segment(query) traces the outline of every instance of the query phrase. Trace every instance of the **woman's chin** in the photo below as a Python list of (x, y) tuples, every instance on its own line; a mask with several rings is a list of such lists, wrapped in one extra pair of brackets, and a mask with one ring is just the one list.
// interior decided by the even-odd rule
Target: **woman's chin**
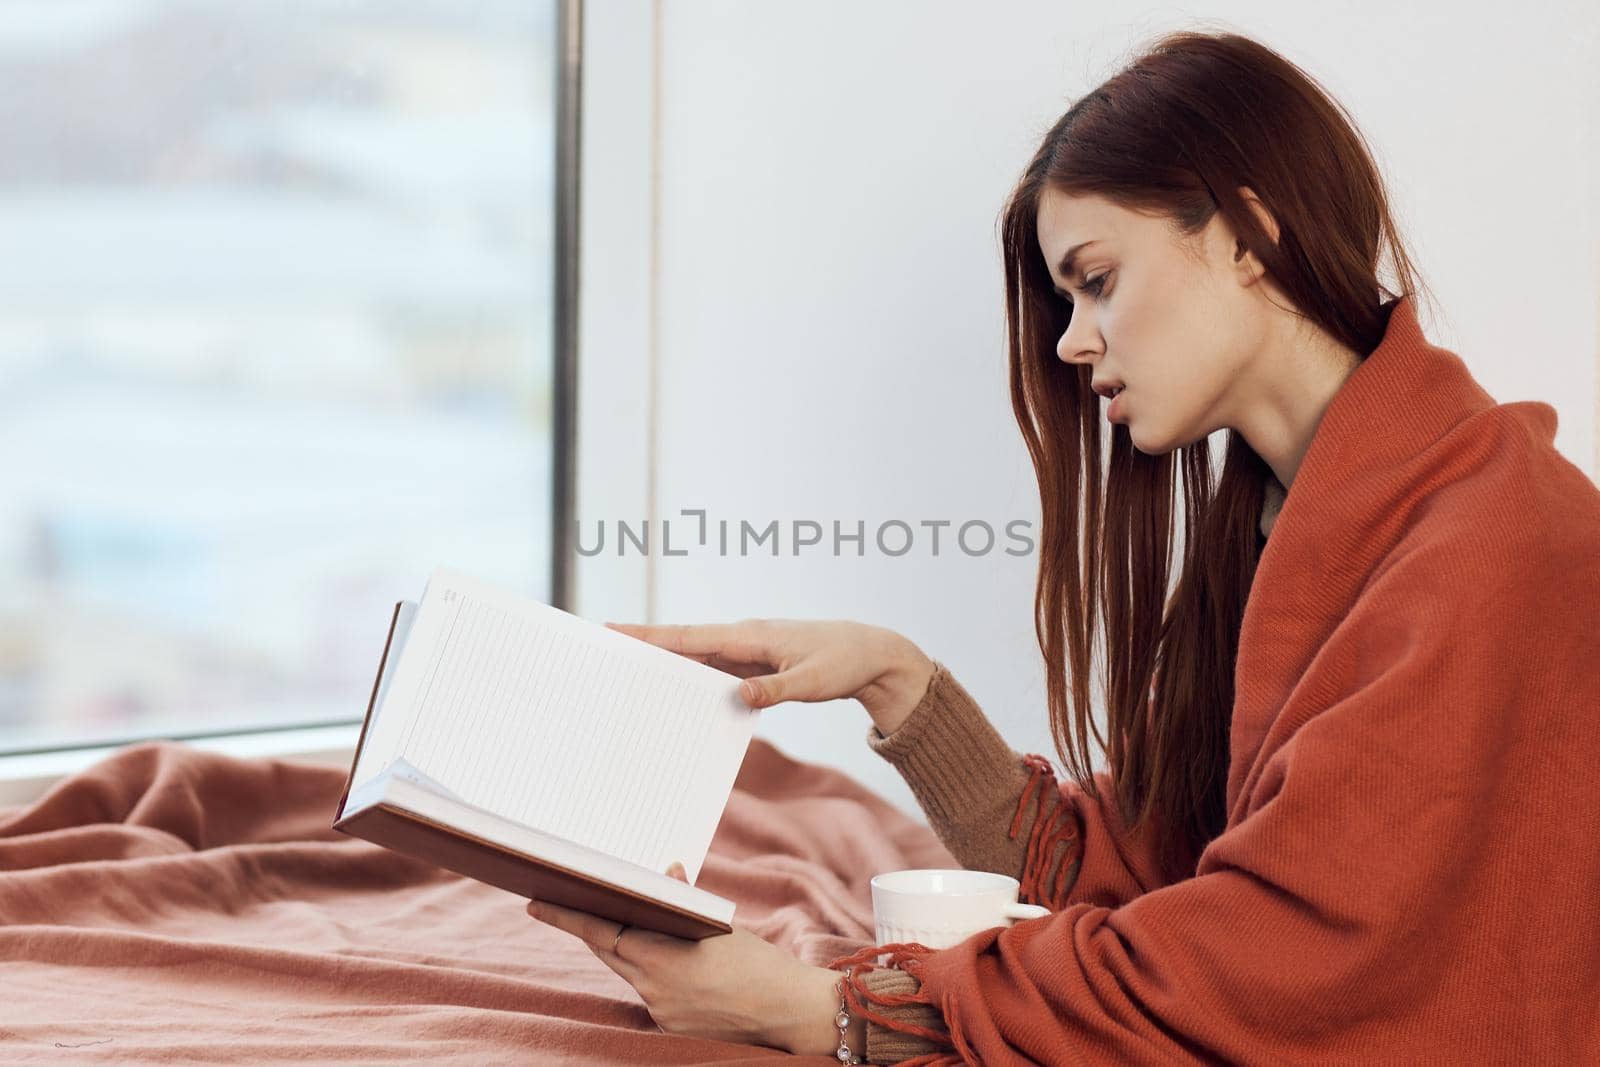
[(1130, 421), (1125, 421), (1121, 423), (1133, 446), (1139, 451), (1146, 454), (1153, 454), (1153, 443)]
[(1130, 442), (1136, 450), (1144, 454), (1154, 456), (1167, 454), (1182, 446), (1185, 442), (1173, 440), (1169, 435), (1152, 439), (1151, 435), (1131, 421), (1123, 424), (1128, 434)]

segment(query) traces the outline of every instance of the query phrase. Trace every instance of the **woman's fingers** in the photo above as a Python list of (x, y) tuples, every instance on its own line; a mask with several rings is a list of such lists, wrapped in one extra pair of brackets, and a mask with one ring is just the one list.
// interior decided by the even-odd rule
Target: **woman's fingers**
[[(611, 947), (621, 926), (616, 922), (583, 912), (540, 901), (530, 901), (526, 908), (531, 917), (579, 938), (608, 967), (631, 984), (637, 985), (642, 975), (639, 966), (622, 957), (621, 952), (628, 950), (628, 946), (620, 946), (618, 952), (612, 952)], [(624, 930), (624, 937), (635, 937), (635, 948), (639, 939), (654, 936), (649, 931), (635, 930)]]
[(674, 652), (687, 655), (699, 655), (723, 651), (727, 642), (726, 624), (637, 624), (606, 622), (607, 627)]
[(716, 653), (677, 653), (682, 657), (690, 659), (739, 678), (745, 678), (770, 672), (772, 664), (765, 662), (752, 663), (740, 660), (733, 660)]
[(761, 708), (785, 701), (814, 699), (818, 696), (820, 683), (819, 672), (815, 660), (803, 662), (790, 670), (746, 678), (741, 687), (741, 694), (752, 707)]
[(766, 662), (754, 663), (731, 660), (719, 655), (712, 654), (703, 658), (701, 662), (715, 669), (742, 679), (760, 675), (770, 672), (771, 664)]
[(725, 660), (743, 663), (770, 662), (771, 652), (746, 623), (672, 624), (637, 624), (606, 622), (606, 627), (691, 658), (715, 655)]

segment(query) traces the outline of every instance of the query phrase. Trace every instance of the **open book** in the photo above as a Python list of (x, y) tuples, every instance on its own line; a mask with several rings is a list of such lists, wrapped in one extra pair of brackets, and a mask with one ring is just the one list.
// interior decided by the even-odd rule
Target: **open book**
[[(447, 568), (433, 573), (419, 603), (398, 603), (334, 828), (522, 895), (598, 914), (622, 923), (695, 939), (732, 931), (733, 902), (694, 887), (759, 715), (738, 696), (739, 678)], [(664, 873), (673, 861), (683, 861), (688, 884)]]

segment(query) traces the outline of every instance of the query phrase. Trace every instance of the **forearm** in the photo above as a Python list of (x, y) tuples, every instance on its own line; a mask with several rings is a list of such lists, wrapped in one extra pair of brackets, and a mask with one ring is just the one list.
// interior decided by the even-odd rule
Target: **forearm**
[(916, 709), (929, 687), (936, 665), (916, 644), (897, 632), (883, 628), (874, 628), (874, 640), (871, 645), (871, 654), (880, 667), (877, 677), (858, 694), (858, 699), (868, 713), (876, 728), (884, 734), (894, 733)]
[[(792, 1009), (770, 1036), (767, 1043), (798, 1055), (835, 1056), (839, 1043), (839, 1033), (835, 1018), (842, 1004), (838, 987), (842, 972), (819, 967), (791, 1000)], [(848, 1048), (854, 1057), (868, 1063), (891, 1063), (948, 1046), (917, 1035), (870, 1021), (858, 1012), (852, 1012), (847, 1028)], [(899, 1026), (943, 1031), (943, 1021), (937, 1010), (928, 1005), (913, 1003), (903, 1005), (874, 1003), (875, 1012)], [(916, 979), (895, 968), (878, 968), (860, 975), (860, 986), (879, 996), (914, 993), (919, 985)]]
[[(839, 1033), (835, 1017), (842, 1006), (838, 986), (842, 972), (819, 967), (813, 969), (806, 981), (789, 1002), (791, 1008), (778, 1023), (768, 1043), (798, 1055), (834, 1055), (839, 1045)], [(865, 1018), (852, 1016), (848, 1025), (847, 1036), (850, 1050), (859, 1057), (865, 1058), (867, 1035)]]
[[(887, 735), (878, 727), (868, 731), (867, 745), (896, 768), (909, 785), (938, 837), (966, 869), (994, 871), (1021, 878), (1033, 828), (1042, 811), (1048, 817), (1062, 801), (1058, 794), (1037, 789), (1018, 820), (1018, 810), (1031, 777), (1021, 755), (1010, 748), (972, 698), (942, 664), (936, 663), (924, 695), (899, 729)], [(1049, 859), (1061, 863), (1064, 849)]]

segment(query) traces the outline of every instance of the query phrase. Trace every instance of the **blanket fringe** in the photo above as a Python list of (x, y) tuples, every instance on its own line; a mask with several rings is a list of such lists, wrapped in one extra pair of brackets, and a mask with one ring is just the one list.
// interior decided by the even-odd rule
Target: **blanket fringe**
[[(1032, 772), (1021, 796), (1009, 833), (1010, 839), (1016, 840), (1030, 801), (1037, 791), (1040, 809), (1028, 838), (1018, 899), (1024, 902), (1042, 904), (1053, 911), (1062, 909), (1076, 879), (1076, 872), (1081, 859), (1081, 840), (1075, 810), (1060, 797), (1053, 768), (1046, 757), (1029, 753), (1022, 761)], [(1060, 866), (1053, 866), (1051, 862), (1057, 845), (1068, 843), (1069, 849)], [(1054, 807), (1046, 811), (1046, 798), (1053, 794), (1058, 799)]]
[[(924, 958), (936, 951), (916, 942), (869, 945), (829, 963), (829, 969), (850, 968), (843, 990), (851, 1012), (892, 1030), (915, 1035), (939, 1045), (949, 1046), (949, 1051), (932, 1052), (899, 1062), (895, 1067), (978, 1067), (980, 1061), (961, 1029), (954, 992), (948, 990), (938, 1005), (924, 988), (908, 994), (875, 993), (860, 984), (859, 975), (883, 966), (896, 967), (917, 978)], [(1076, 878), (1076, 869), (1081, 860), (1081, 840), (1075, 810), (1060, 797), (1053, 768), (1046, 757), (1028, 753), (1022, 762), (1032, 771), (1020, 799), (1009, 833), (1010, 840), (1016, 840), (1031, 799), (1038, 794), (1039, 810), (1028, 839), (1018, 899), (1060, 910)], [(948, 1032), (940, 1032), (887, 1016), (869, 1007), (869, 1002), (884, 1008), (916, 1004), (939, 1008)], [(1049, 864), (1057, 844), (1077, 845), (1077, 853), (1070, 850), (1061, 867), (1052, 869)], [(1046, 813), (1046, 798), (1053, 793), (1058, 802)], [(887, 956), (887, 963), (879, 964), (879, 958)]]
[[(920, 988), (915, 992), (902, 994), (873, 992), (860, 984), (860, 975), (884, 967), (897, 967), (914, 977), (918, 976), (922, 959), (936, 950), (915, 942), (865, 946), (853, 953), (835, 959), (828, 964), (830, 969), (851, 968), (843, 989), (851, 1012), (887, 1028), (914, 1035), (955, 1050), (932, 1052), (902, 1061), (895, 1067), (964, 1067), (967, 1063), (978, 1064), (977, 1060), (959, 1051), (967, 1044), (960, 1036), (959, 1025), (955, 1020), (953, 994), (947, 994), (942, 1004), (936, 1004), (929, 993)], [(915, 1003), (940, 1009), (952, 1031), (947, 1033), (927, 1028), (874, 1011), (867, 1002), (886, 1007), (902, 1006)], [(879, 964), (878, 958), (888, 956), (887, 963)]]

